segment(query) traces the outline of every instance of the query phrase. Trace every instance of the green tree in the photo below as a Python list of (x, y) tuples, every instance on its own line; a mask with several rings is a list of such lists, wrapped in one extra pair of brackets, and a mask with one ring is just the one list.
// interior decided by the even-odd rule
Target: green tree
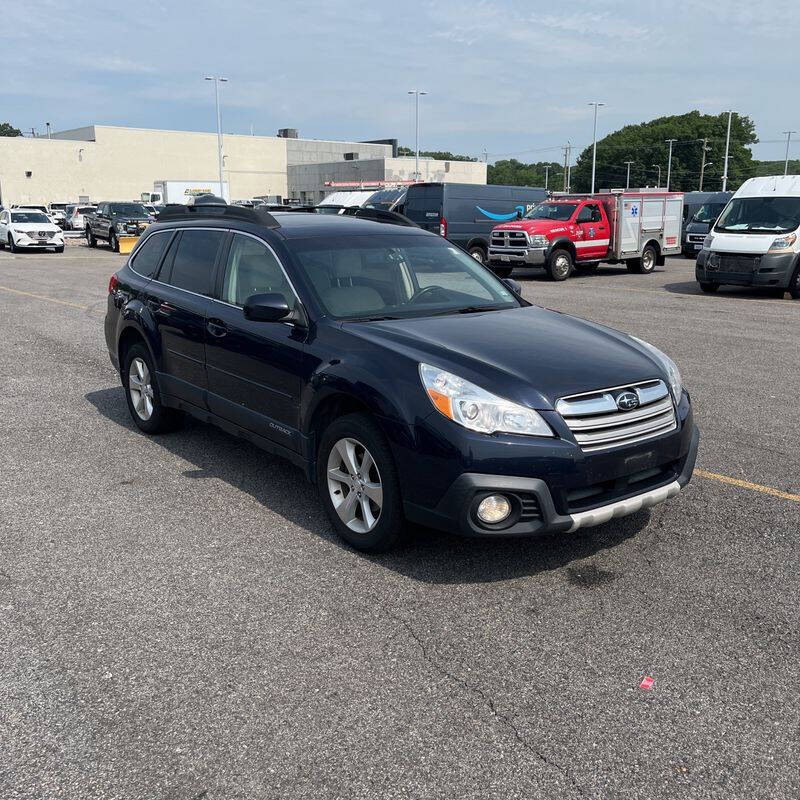
[[(784, 160), (776, 160), (774, 161), (753, 161), (755, 169), (754, 177), (765, 176), (784, 175)], [(788, 165), (788, 175), (800, 175), (800, 159), (790, 159)]]
[[(665, 186), (669, 147), (665, 140), (674, 139), (670, 189), (690, 191), (699, 189), (703, 141), (707, 137), (706, 163), (703, 190), (721, 190), (728, 112), (717, 115), (706, 115), (693, 110), (687, 114), (663, 117), (636, 125), (628, 125), (598, 141), (595, 189), (619, 188), (625, 186), (627, 168), (625, 162), (632, 160), (630, 186), (656, 186), (658, 179), (657, 165), (661, 166), (661, 183)], [(734, 112), (732, 118), (728, 178), (728, 188), (734, 190), (745, 180), (755, 174), (755, 166), (749, 146), (757, 142), (754, 123), (749, 117)], [(572, 172), (572, 191), (587, 192), (591, 186), (592, 147), (588, 146), (580, 155)]]
[(514, 159), (498, 160), (493, 164), (488, 165), (487, 174), (487, 183), (492, 184), (520, 186), (545, 187), (545, 167), (549, 167), (547, 184), (549, 189), (558, 190), (563, 188), (563, 165), (553, 162), (546, 162), (524, 163)]
[(0, 123), (0, 136), (11, 137), (17, 137), (22, 135), (20, 130), (14, 127), (8, 122)]
[[(420, 157), (425, 157), (439, 160), (475, 162), (479, 159), (465, 155), (455, 154), (448, 151), (420, 151)], [(398, 156), (415, 156), (415, 151), (408, 147), (398, 146)]]

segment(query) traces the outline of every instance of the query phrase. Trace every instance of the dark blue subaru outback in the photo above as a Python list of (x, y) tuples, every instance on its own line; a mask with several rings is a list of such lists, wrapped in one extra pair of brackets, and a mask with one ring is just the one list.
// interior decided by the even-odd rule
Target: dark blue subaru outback
[(676, 364), (652, 345), (611, 329), (531, 305), (519, 295), (514, 281), (502, 281), (449, 241), (418, 228), (339, 216), (266, 212), (221, 205), (168, 208), (147, 231), (124, 267), (110, 281), (105, 333), (111, 360), (119, 370), (131, 415), (138, 428), (151, 435), (171, 430), (186, 412), (291, 460), (315, 483), (334, 528), (354, 547), (375, 553), (395, 544), (407, 520), (468, 535), (497, 537), (569, 532), (654, 505), (678, 493), (690, 480), (700, 439)]

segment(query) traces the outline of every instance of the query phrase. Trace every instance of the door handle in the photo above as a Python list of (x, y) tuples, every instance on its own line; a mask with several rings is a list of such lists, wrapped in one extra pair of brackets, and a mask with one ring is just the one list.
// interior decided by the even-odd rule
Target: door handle
[(153, 313), (167, 316), (175, 310), (171, 305), (165, 302), (159, 303), (151, 300), (147, 303), (149, 308)]
[(216, 319), (211, 319), (207, 321), (206, 327), (209, 333), (217, 338), (221, 338), (228, 334), (228, 328), (223, 321)]

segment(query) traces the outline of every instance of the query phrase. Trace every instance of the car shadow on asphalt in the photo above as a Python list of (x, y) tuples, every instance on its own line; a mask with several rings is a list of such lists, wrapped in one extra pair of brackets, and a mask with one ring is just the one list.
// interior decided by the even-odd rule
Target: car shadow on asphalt
[[(617, 277), (630, 276), (631, 274), (625, 267), (608, 266), (604, 265), (595, 269), (584, 271), (575, 271), (568, 280), (601, 278), (605, 279)], [(509, 276), (515, 280), (548, 283), (554, 283), (544, 270), (533, 268), (515, 268)], [(651, 275), (665, 271), (663, 267), (656, 267)]]
[(781, 299), (788, 296), (784, 290), (772, 288), (754, 289), (745, 287), (727, 286), (721, 286), (716, 293), (705, 293), (701, 290), (698, 281), (685, 281), (667, 284), (663, 287), (665, 291), (675, 294), (701, 296), (724, 302), (726, 298), (767, 300), (772, 299)]
[[(637, 535), (649, 523), (649, 512), (645, 511), (601, 526), (567, 535), (494, 540), (466, 538), (410, 524), (404, 542), (389, 553), (363, 557), (380, 566), (419, 581), (434, 584), (488, 583), (553, 571), (611, 548)], [(345, 550), (352, 551), (334, 532), (318, 500), (315, 487), (308, 482), (299, 468), (258, 448), (246, 440), (229, 435), (214, 426), (201, 423), (187, 416), (184, 426), (176, 432), (151, 437), (147, 439), (192, 465), (181, 473), (183, 479), (198, 480), (214, 478), (248, 494), (261, 505), (303, 529)], [(131, 431), (138, 430), (131, 420), (121, 386), (89, 392), (85, 398), (109, 421)]]

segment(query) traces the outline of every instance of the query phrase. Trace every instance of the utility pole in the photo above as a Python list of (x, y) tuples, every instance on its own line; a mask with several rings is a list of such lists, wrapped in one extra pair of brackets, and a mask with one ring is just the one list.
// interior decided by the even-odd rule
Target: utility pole
[(623, 162), (627, 165), (626, 188), (626, 190), (630, 188), (630, 175), (631, 165), (635, 162), (631, 161), (630, 161)]
[(729, 153), (730, 137), (732, 113), (730, 110), (728, 116), (726, 142), (724, 166), (724, 171), (722, 177), (722, 191), (728, 191), (727, 190), (729, 159)]
[(789, 149), (790, 145), (791, 135), (797, 133), (797, 131), (788, 131), (783, 132), (787, 137), (785, 160), (784, 175), (788, 175), (789, 153)]
[(666, 188), (668, 192), (670, 188), (671, 167), (672, 153), (673, 144), (679, 140), (676, 139), (669, 139), (665, 142), (669, 144), (669, 151), (667, 173), (666, 184)]
[(214, 82), (215, 90), (215, 98), (217, 122), (218, 157), (220, 192), (220, 196), (224, 198), (223, 163), (223, 145), (221, 127), (221, 118), (219, 100), (219, 83), (223, 82), (227, 82), (227, 78), (215, 76), (206, 76), (205, 80)]
[(426, 95), (428, 92), (415, 89), (408, 91), (408, 95), (415, 94), (415, 105), (416, 109), (415, 118), (415, 154), (415, 178), (418, 183), (420, 179), (419, 166), (419, 99), (420, 95)]
[(566, 194), (568, 183), (568, 167), (569, 151), (570, 147), (569, 143), (564, 146), (564, 165), (563, 186), (563, 190)]
[(699, 191), (702, 191), (704, 175), (706, 167), (706, 155), (709, 149), (707, 145), (708, 138), (706, 137), (701, 140), (702, 142), (702, 157), (700, 175), (699, 187)]
[(594, 101), (589, 103), (594, 109), (593, 141), (592, 171), (591, 184), (591, 193), (595, 194), (596, 153), (597, 137), (597, 115), (598, 107), (604, 106), (604, 103)]

